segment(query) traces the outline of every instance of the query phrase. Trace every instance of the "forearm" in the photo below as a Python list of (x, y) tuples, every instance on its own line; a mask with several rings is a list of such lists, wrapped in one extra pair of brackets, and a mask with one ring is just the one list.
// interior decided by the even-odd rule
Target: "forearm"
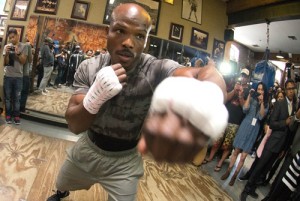
[(9, 55), (7, 53), (4, 57), (4, 66), (5, 66), (9, 64)]
[(18, 54), (20, 55), (17, 54), (16, 53), (14, 58), (20, 62), (18, 63), (25, 64), (26, 60), (26, 58), (27, 56), (23, 54)]
[(91, 114), (84, 108), (83, 103), (83, 98), (86, 96), (83, 94), (79, 94), (77, 95), (73, 95), (70, 100), (67, 111), (66, 110), (65, 117), (68, 123), (69, 130), (75, 134), (79, 134), (85, 131), (90, 127), (96, 116), (97, 115)]
[(249, 108), (250, 102), (250, 94), (249, 94), (246, 100), (243, 105), (244, 108)]
[(233, 90), (227, 93), (227, 98), (226, 102), (227, 102), (233, 98), (235, 94), (235, 90)]
[(69, 129), (73, 132), (77, 134), (87, 130), (91, 125), (96, 117), (102, 105), (107, 101), (118, 94), (122, 89), (122, 84), (126, 78), (125, 69), (119, 64), (115, 64), (115, 65), (107, 67), (102, 68), (97, 74), (96, 78), (86, 94), (78, 94), (72, 96), (69, 102), (68, 108), (66, 112), (66, 119), (69, 125)]

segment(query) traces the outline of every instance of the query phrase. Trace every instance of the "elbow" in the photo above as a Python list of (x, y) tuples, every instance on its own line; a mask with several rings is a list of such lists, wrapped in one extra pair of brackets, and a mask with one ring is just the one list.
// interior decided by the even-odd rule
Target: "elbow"
[(68, 125), (68, 129), (73, 133), (77, 135), (81, 133), (82, 132), (83, 132), (80, 128), (80, 124), (77, 123), (73, 121), (72, 120), (68, 115), (66, 112), (65, 118), (67, 122)]
[(73, 125), (69, 123), (68, 124), (68, 129), (73, 133), (77, 135), (83, 132), (84, 131), (82, 131), (75, 126), (74, 127), (74, 123)]

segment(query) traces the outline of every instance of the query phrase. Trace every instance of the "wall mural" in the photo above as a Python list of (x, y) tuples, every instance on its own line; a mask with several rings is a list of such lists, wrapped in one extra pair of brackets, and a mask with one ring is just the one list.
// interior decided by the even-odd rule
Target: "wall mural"
[[(61, 19), (51, 18), (47, 18), (45, 27), (43, 31), (45, 37), (51, 37), (55, 41), (59, 41), (59, 44), (64, 44), (69, 43), (74, 44), (79, 44), (82, 50), (86, 51), (90, 49), (95, 50), (99, 49), (106, 48), (106, 37), (107, 35), (106, 26), (102, 26), (98, 25), (90, 24), (73, 20)], [(35, 39), (37, 30), (37, 26), (38, 16), (31, 16), (28, 24), (26, 33), (27, 37), (31, 44), (35, 44)]]

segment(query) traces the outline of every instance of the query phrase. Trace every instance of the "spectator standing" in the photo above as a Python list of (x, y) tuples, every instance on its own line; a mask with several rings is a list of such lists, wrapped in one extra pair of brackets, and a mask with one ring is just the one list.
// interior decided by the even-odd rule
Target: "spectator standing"
[(235, 138), (233, 143), (234, 151), (231, 157), (229, 165), (224, 175), (222, 175), (221, 179), (224, 180), (228, 178), (233, 167), (236, 161), (239, 154), (242, 153), (237, 167), (228, 185), (234, 185), (236, 178), (244, 164), (244, 162), (247, 156), (251, 151), (253, 145), (257, 137), (260, 127), (260, 123), (266, 115), (268, 111), (268, 92), (264, 83), (260, 82), (255, 90), (251, 89), (247, 98), (243, 106), (243, 110), (246, 115), (241, 124), (238, 130)]
[(23, 43), (19, 42), (19, 35), (16, 29), (9, 29), (7, 33), (10, 44), (5, 45), (3, 53), (4, 59), (4, 87), (5, 105), (6, 119), (6, 123), (11, 124), (13, 119), (15, 124), (18, 125), (20, 124), (20, 101), (23, 82), (23, 65), (25, 64), (28, 54), (28, 52)]
[(62, 49), (60, 54), (57, 54), (55, 57), (57, 58), (57, 62), (58, 66), (57, 68), (58, 72), (55, 80), (53, 88), (54, 87), (56, 89), (61, 87), (62, 81), (63, 76), (65, 72), (67, 69), (67, 50), (63, 49)]
[(48, 37), (44, 40), (44, 44), (42, 47), (40, 51), (40, 54), (42, 62), (43, 70), (44, 71), (42, 80), (41, 81), (38, 92), (44, 94), (42, 95), (46, 95), (48, 92), (48, 90), (46, 90), (46, 86), (48, 85), (48, 81), (50, 80), (51, 76), (54, 66), (54, 55), (52, 51), (53, 46), (53, 42), (51, 38), (49, 37)]
[(67, 77), (67, 81), (66, 85), (68, 86), (72, 86), (74, 79), (74, 75), (79, 65), (82, 61), (83, 60), (83, 56), (80, 52), (80, 47), (81, 46), (77, 45), (75, 46), (75, 50), (71, 55), (69, 59)]

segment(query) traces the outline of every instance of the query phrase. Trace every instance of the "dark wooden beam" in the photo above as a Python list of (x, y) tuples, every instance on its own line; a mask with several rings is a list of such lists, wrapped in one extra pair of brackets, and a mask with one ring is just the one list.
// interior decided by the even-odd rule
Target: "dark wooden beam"
[(289, 0), (289, 2), (282, 4), (275, 4), (259, 7), (253, 8), (246, 10), (229, 14), (228, 17), (228, 24), (229, 28), (231, 27), (261, 23), (265, 22), (267, 18), (270, 22), (275, 21), (276, 21), (292, 19), (300, 19), (300, 1), (294, 1), (290, 2)]
[(241, 11), (258, 7), (262, 6), (271, 5), (271, 4), (287, 2), (287, 0), (230, 0), (227, 4), (227, 14), (229, 14)]

